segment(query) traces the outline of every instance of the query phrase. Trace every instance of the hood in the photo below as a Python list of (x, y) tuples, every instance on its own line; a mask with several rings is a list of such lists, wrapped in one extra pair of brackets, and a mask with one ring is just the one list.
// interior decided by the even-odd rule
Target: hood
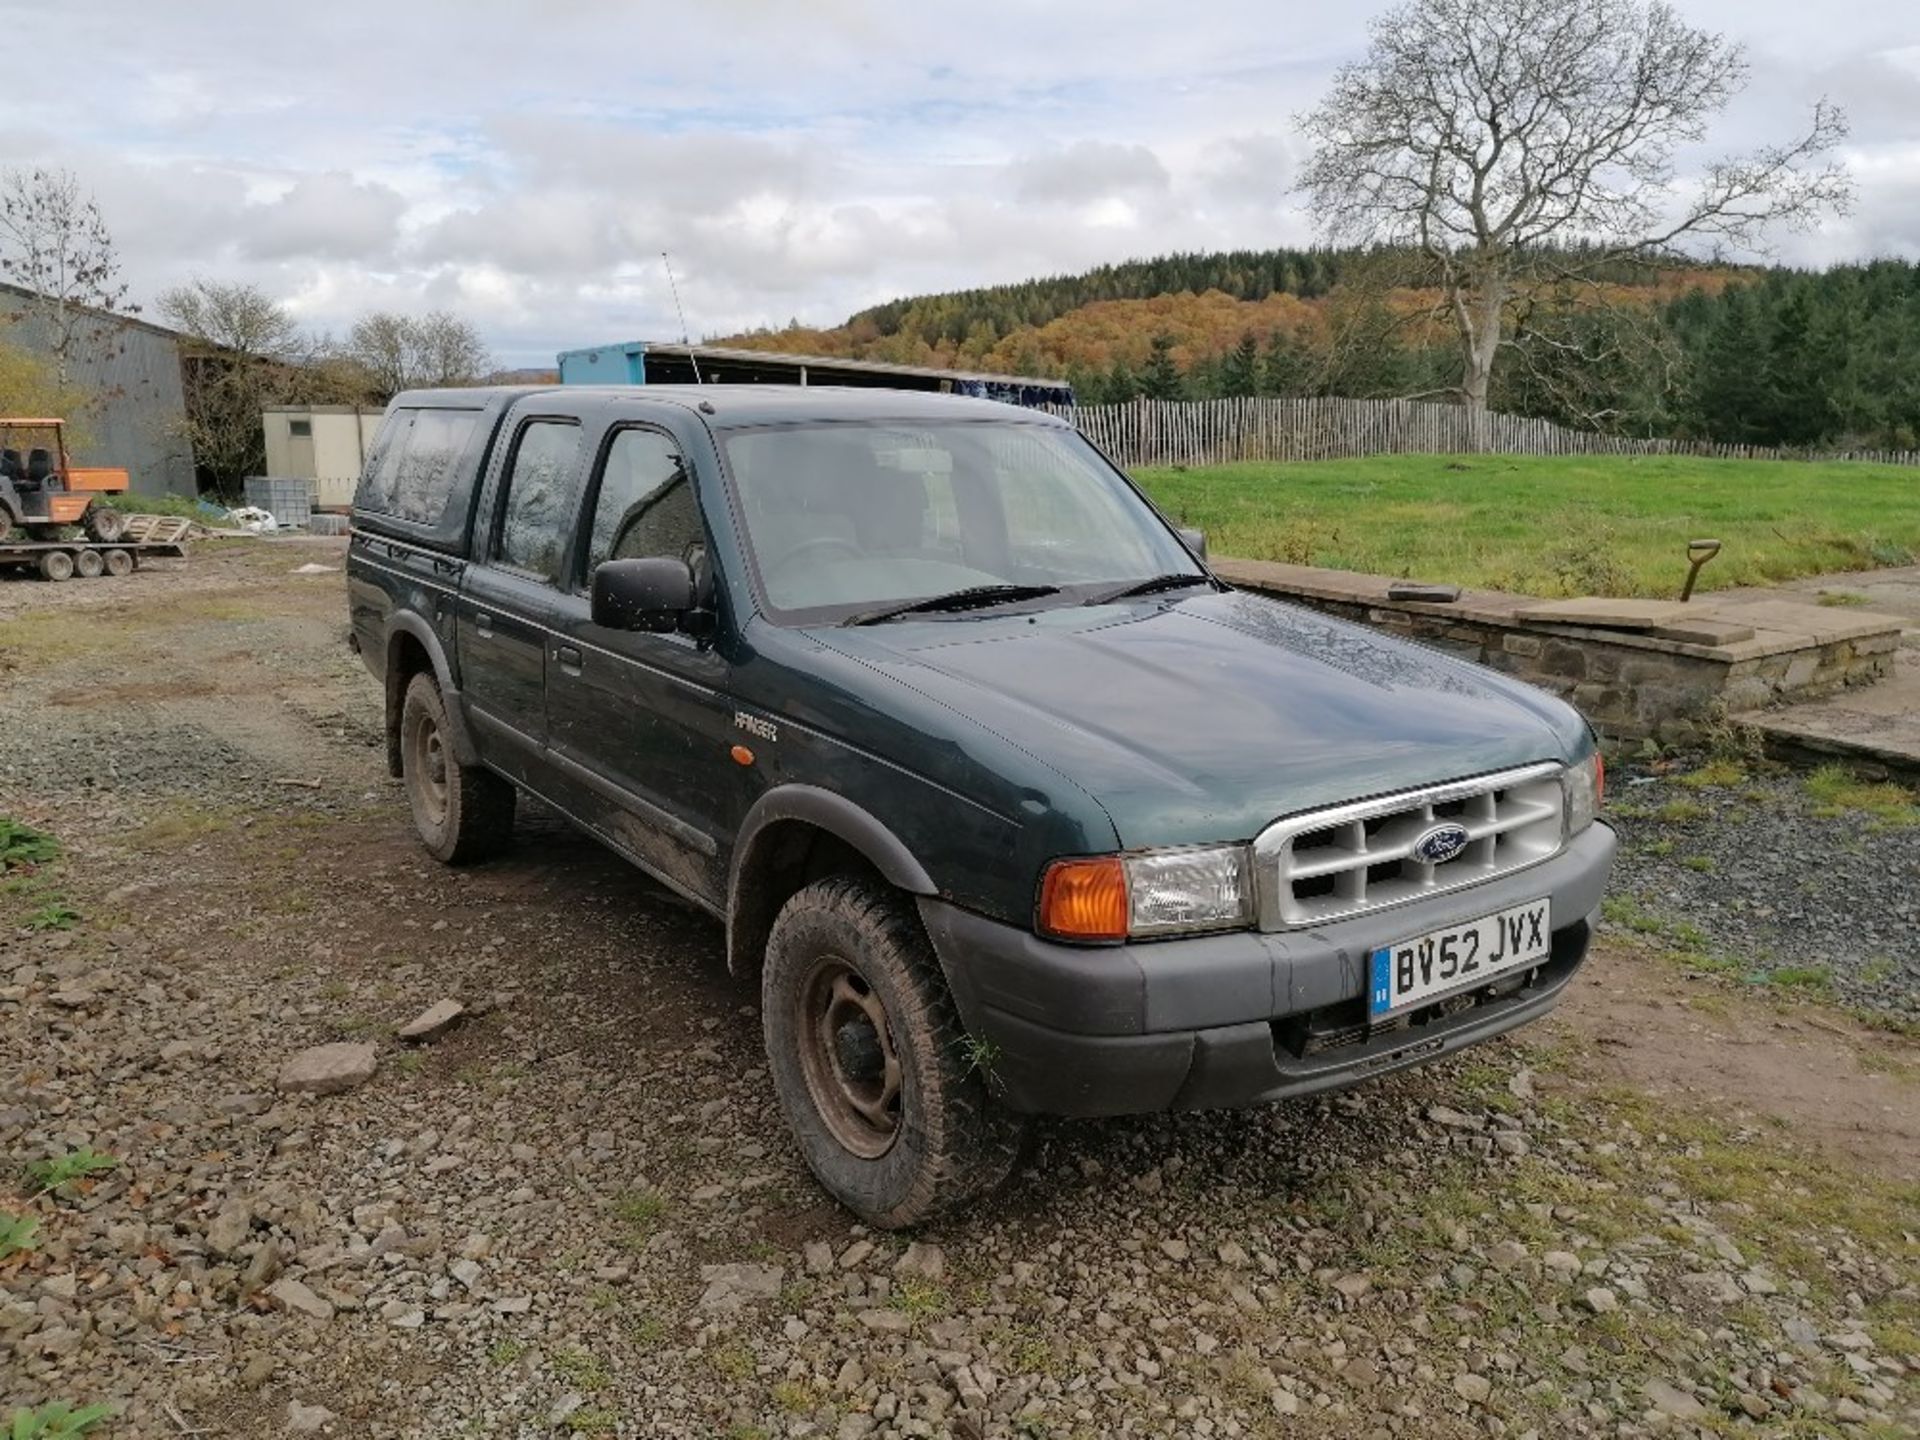
[(1125, 848), (1250, 839), (1274, 819), (1300, 811), (1539, 761), (1576, 759), (1590, 744), (1585, 723), (1569, 706), (1538, 690), (1438, 652), (1283, 603), (1235, 592), (1182, 599), (815, 631), (815, 639), (932, 698), (1066, 775), (1105, 807)]

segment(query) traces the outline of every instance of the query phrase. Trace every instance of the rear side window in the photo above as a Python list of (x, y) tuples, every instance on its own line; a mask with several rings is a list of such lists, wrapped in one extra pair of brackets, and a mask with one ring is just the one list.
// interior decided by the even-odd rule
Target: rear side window
[(580, 496), (579, 427), (571, 421), (532, 421), (521, 428), (508, 467), (504, 503), (493, 556), (499, 563), (558, 582), (566, 538), (573, 524)]
[(405, 454), (408, 439), (418, 412), (411, 410), (393, 410), (385, 419), (377, 436), (354, 501), (356, 508), (383, 513), (392, 513), (399, 469)]
[(393, 513), (401, 518), (424, 524), (436, 523), (444, 511), (455, 476), (479, 420), (479, 412), (470, 410), (421, 410), (410, 431), (404, 458), (399, 465)]
[(584, 576), (590, 580), (593, 570), (608, 560), (670, 556), (695, 564), (705, 549), (705, 535), (687, 466), (674, 441), (663, 433), (642, 429), (618, 431), (609, 447), (595, 505)]
[(446, 510), (455, 476), (481, 417), (479, 410), (408, 409), (395, 411), (383, 425), (371, 464), (356, 501), (357, 506), (423, 525), (437, 524)]

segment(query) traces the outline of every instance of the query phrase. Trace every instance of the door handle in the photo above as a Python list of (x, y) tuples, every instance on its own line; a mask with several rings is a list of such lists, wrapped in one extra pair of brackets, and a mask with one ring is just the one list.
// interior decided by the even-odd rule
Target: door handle
[(577, 676), (581, 673), (583, 658), (582, 652), (576, 647), (569, 645), (562, 645), (556, 648), (556, 658), (562, 670), (568, 675)]
[(476, 633), (480, 638), (487, 639), (493, 638), (492, 617), (484, 612), (476, 612), (474, 619)]

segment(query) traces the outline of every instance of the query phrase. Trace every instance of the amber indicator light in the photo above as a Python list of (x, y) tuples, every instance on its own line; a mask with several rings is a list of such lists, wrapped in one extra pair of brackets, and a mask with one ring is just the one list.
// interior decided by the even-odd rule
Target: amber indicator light
[(1043, 875), (1039, 907), (1039, 929), (1058, 938), (1082, 940), (1122, 940), (1128, 934), (1129, 906), (1125, 870), (1118, 856), (1055, 861)]
[(741, 766), (749, 766), (753, 764), (755, 757), (753, 752), (743, 745), (736, 745), (731, 747), (730, 754), (732, 759)]

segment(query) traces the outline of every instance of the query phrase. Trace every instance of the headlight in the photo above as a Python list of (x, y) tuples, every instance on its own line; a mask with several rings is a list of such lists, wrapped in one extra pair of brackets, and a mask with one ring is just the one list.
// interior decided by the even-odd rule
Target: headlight
[(1597, 748), (1588, 758), (1565, 769), (1562, 773), (1564, 832), (1566, 838), (1571, 839), (1592, 824), (1601, 809), (1604, 791), (1604, 762)]
[(1112, 940), (1246, 926), (1253, 921), (1253, 899), (1248, 852), (1245, 846), (1227, 846), (1060, 860), (1049, 866), (1042, 879), (1037, 918), (1042, 933), (1067, 940)]

